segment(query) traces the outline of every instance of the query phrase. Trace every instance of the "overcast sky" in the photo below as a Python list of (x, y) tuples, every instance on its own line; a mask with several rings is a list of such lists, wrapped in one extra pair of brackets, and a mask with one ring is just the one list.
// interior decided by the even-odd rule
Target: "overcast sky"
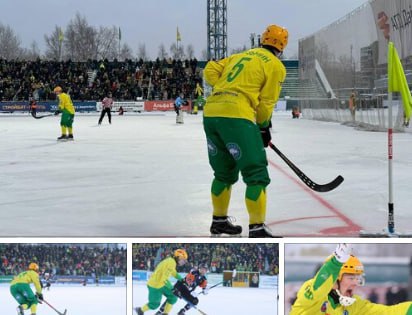
[[(54, 29), (56, 25), (65, 28), (78, 12), (88, 20), (88, 24), (96, 27), (103, 26), (113, 26), (120, 27), (122, 32), (122, 42), (128, 42), (135, 55), (139, 44), (145, 44), (149, 57), (153, 59), (157, 57), (159, 44), (163, 43), (167, 50), (176, 40), (176, 27), (179, 27), (183, 45), (193, 44), (196, 58), (200, 58), (207, 45), (207, 0), (201, 0), (38, 0), (34, 1), (26, 0), (0, 0), (0, 23), (10, 26), (20, 38), (23, 47), (29, 48), (32, 42), (36, 41), (43, 54), (45, 46), (44, 39), (45, 34), (50, 35)], [(286, 56), (297, 55), (297, 45), (299, 39), (311, 34), (337, 20), (368, 1), (366, 0), (228, 0), (228, 50), (250, 45), (250, 33), (260, 34), (268, 24), (277, 24), (288, 28), (290, 37), (289, 44), (285, 52)]]

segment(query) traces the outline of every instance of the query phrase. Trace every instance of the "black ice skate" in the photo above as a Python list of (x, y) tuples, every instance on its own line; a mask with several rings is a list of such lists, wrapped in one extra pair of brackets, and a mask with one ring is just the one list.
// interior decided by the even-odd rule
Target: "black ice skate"
[(24, 315), (24, 312), (22, 304), (21, 306), (20, 304), (17, 308), (17, 314), (20, 315)]
[(263, 223), (261, 224), (253, 224), (249, 225), (249, 238), (281, 238), (281, 236), (274, 236), (268, 227)]
[(217, 216), (213, 216), (213, 221), (211, 226), (210, 229), (212, 236), (219, 236), (222, 234), (226, 234), (235, 236), (236, 235), (240, 235), (242, 232), (242, 227), (239, 225), (234, 225), (232, 224), (232, 220), (234, 221), (232, 217), (224, 216), (221, 217)]
[(186, 310), (185, 309), (181, 309), (178, 313), (178, 315), (185, 315), (186, 314)]
[(140, 309), (142, 308), (139, 307), (135, 308), (135, 310), (138, 315), (142, 315), (145, 313)]
[(65, 135), (62, 135), (56, 139), (60, 141), (62, 140), (66, 140), (69, 138)]
[(74, 138), (72, 134), (70, 134), (69, 136), (68, 134), (67, 140), (74, 140)]

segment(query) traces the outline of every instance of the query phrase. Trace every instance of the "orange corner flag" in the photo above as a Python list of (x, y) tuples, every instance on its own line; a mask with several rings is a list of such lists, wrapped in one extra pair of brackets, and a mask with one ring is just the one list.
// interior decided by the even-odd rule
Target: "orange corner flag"
[(412, 108), (412, 97), (408, 85), (401, 62), (398, 55), (397, 51), (392, 42), (389, 42), (388, 49), (388, 92), (400, 92), (401, 94), (405, 116), (408, 120), (411, 116)]

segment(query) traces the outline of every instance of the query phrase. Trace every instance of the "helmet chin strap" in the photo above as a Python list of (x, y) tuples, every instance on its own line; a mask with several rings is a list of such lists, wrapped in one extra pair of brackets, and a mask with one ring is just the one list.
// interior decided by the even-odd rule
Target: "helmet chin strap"
[(356, 299), (351, 297), (343, 296), (338, 289), (335, 289), (339, 297), (339, 302), (341, 305), (346, 307), (352, 305), (356, 300)]

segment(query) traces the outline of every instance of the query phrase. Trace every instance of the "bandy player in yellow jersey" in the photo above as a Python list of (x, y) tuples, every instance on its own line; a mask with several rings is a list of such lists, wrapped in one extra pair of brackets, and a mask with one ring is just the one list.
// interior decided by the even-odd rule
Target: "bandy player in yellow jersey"
[(307, 281), (303, 284), (298, 292), (296, 300), (293, 305), (289, 315), (412, 315), (412, 302), (406, 302), (389, 306), (373, 303), (354, 294), (354, 290), (359, 286), (364, 284), (364, 267), (357, 257), (351, 254), (351, 247), (347, 244), (339, 244), (336, 249), (333, 255), (329, 257), (317, 273), (314, 278)]
[[(43, 300), (42, 289), (39, 278), (39, 266), (35, 263), (30, 263), (27, 270), (17, 275), (11, 282), (10, 291), (13, 296), (19, 304), (17, 310), (19, 315), (24, 315), (24, 310), (30, 309), (32, 315), (36, 315), (37, 304)], [(29, 285), (33, 282), (35, 289), (36, 293), (35, 295)]]
[(266, 188), (270, 181), (267, 169), (268, 164), (265, 150), (271, 139), (269, 126), (274, 107), (279, 97), (282, 84), (287, 76), (285, 67), (279, 58), (286, 47), (288, 42), (288, 32), (285, 28), (275, 25), (269, 25), (261, 36), (261, 47), (248, 50), (218, 61), (209, 61), (204, 70), (204, 77), (207, 83), (213, 87), (213, 91), (207, 99), (204, 109), (204, 129), (207, 140), (209, 162), (214, 172), (214, 179), (211, 186), (211, 192), (213, 208), (213, 219), (210, 231), (212, 235), (228, 234), (232, 235), (241, 234), (243, 228), (238, 225), (233, 225), (228, 214), (228, 210), (232, 185), (237, 182), (240, 172), (247, 186), (245, 196), (246, 207), (249, 215), (249, 237), (274, 237), (265, 225), (266, 213)]
[(70, 97), (67, 93), (63, 92), (63, 90), (60, 86), (54, 87), (54, 91), (59, 101), (58, 105), (58, 109), (55, 113), (55, 115), (62, 113), (60, 124), (61, 128), (61, 136), (56, 139), (59, 140), (73, 140), (73, 124), (75, 113), (75, 108)]
[(147, 283), (147, 285), (149, 292), (148, 303), (140, 307), (135, 308), (136, 313), (139, 315), (143, 315), (145, 311), (157, 309), (160, 305), (163, 294), (166, 298), (166, 304), (162, 314), (167, 315), (177, 301), (178, 298), (173, 294), (173, 286), (168, 279), (172, 277), (178, 280), (182, 280), (182, 277), (176, 270), (177, 265), (182, 266), (187, 262), (188, 256), (187, 252), (183, 249), (178, 249), (173, 252), (173, 255), (162, 260), (156, 267), (153, 273)]

